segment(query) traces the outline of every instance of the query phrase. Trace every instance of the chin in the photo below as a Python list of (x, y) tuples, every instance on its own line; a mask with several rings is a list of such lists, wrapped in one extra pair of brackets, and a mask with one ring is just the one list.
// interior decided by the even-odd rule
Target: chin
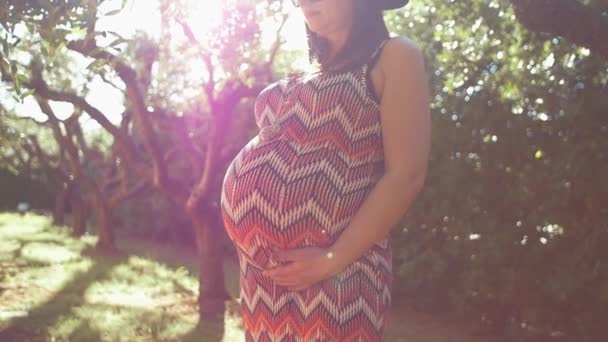
[(312, 19), (307, 19), (306, 22), (309, 28), (314, 32), (318, 34), (322, 34), (325, 30), (325, 28), (323, 24), (318, 20)]
[(311, 30), (312, 31), (318, 35), (322, 36), (326, 36), (326, 30), (324, 28), (312, 26), (310, 24), (309, 26)]

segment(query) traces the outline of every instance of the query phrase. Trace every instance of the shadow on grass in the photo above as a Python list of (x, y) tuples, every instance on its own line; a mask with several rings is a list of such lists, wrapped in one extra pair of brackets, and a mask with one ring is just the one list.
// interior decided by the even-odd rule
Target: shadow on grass
[(181, 337), (180, 341), (187, 342), (196, 342), (201, 341), (203, 335), (211, 341), (222, 341), (224, 337), (225, 333), (224, 328), (224, 320), (219, 318), (214, 320), (204, 320), (204, 323), (199, 322), (193, 330), (187, 334)]
[[(226, 302), (224, 315), (199, 321), (197, 300), (198, 264), (196, 253), (181, 246), (173, 246), (163, 243), (121, 237), (117, 239), (119, 249), (129, 253), (98, 253), (93, 247), (96, 241), (89, 236), (76, 240), (64, 234), (59, 228), (48, 225), (49, 218), (29, 215), (23, 216), (0, 213), (0, 341), (154, 341), (191, 341), (236, 342), (245, 341), (238, 300), (239, 288), (239, 275), (238, 262), (227, 257), (224, 264), (225, 282), (232, 299)], [(462, 333), (462, 326), (439, 320), (435, 317), (414, 312), (394, 302), (395, 306), (391, 313), (386, 341), (395, 342), (415, 341), (434, 342), (488, 342), (497, 340), (486, 338), (475, 338)]]
[[(13, 319), (8, 323), (8, 326), (0, 331), (0, 340), (5, 341), (24, 341), (23, 337), (27, 336), (27, 340), (44, 340), (47, 334), (46, 327), (52, 327), (59, 318), (70, 312), (72, 308), (83, 304), (85, 291), (94, 282), (107, 277), (114, 267), (126, 260), (126, 256), (121, 254), (109, 255), (104, 253), (104, 263), (94, 262), (92, 266), (86, 271), (75, 274), (72, 279), (62, 288), (51, 296), (44, 302), (31, 309), (26, 316)], [(100, 340), (100, 334), (92, 329), (85, 333), (84, 329), (88, 328), (90, 323), (85, 321), (80, 323), (72, 333), (81, 336), (89, 336), (86, 340), (93, 341)], [(95, 258), (99, 257), (99, 253), (95, 251), (91, 247), (83, 250), (83, 255), (87, 255)], [(36, 327), (32, 331), (32, 325)]]
[(240, 316), (240, 304), (237, 298), (225, 301), (226, 310), (223, 317), (207, 318), (208, 319), (199, 320), (198, 324), (188, 333), (180, 337), (180, 341), (188, 342), (203, 341), (213, 341), (238, 342), (245, 341), (242, 323)]
[[(180, 336), (178, 341), (218, 341), (237, 342), (243, 340), (240, 336), (242, 332), (242, 323), (240, 317), (238, 298), (240, 293), (238, 274), (238, 260), (228, 258), (224, 259), (224, 281), (231, 299), (225, 301), (225, 309), (223, 313), (215, 316), (209, 316), (197, 320), (197, 325), (187, 333)], [(152, 260), (173, 269), (180, 269), (198, 281), (198, 264), (196, 251), (174, 244), (132, 238), (126, 236), (121, 238), (118, 243), (121, 249), (129, 251), (130, 255)], [(181, 283), (174, 280), (173, 285), (176, 291), (191, 295), (193, 309), (198, 310), (197, 296), (199, 292), (191, 287), (186, 287)]]
[[(169, 251), (167, 255), (158, 254), (161, 244), (146, 245), (142, 248), (131, 241), (124, 247), (124, 241), (119, 240), (119, 247), (127, 252), (100, 253), (94, 249), (94, 238), (74, 239), (39, 217), (20, 217), (16, 215), (0, 214), (0, 243), (0, 278), (2, 282), (0, 289), (0, 341), (161, 341), (240, 341), (240, 338), (231, 338), (240, 334), (240, 316), (227, 310), (228, 314), (198, 322), (196, 257), (191, 255), (180, 255), (180, 249)], [(238, 290), (238, 280), (231, 279), (232, 294)], [(228, 317), (228, 332), (226, 326), (224, 317)]]
[(100, 333), (93, 327), (91, 325), (89, 321), (83, 321), (68, 335), (68, 341), (99, 341), (102, 339)]

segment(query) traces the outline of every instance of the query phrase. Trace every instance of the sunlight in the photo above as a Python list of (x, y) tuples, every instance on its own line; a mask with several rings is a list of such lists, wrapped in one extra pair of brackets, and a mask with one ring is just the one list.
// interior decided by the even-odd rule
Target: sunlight
[(24, 245), (21, 249), (20, 253), (23, 258), (29, 261), (44, 264), (49, 264), (64, 263), (83, 259), (80, 255), (81, 250), (84, 249), (84, 245), (80, 246), (80, 250), (72, 250), (63, 246), (58, 243), (43, 243), (33, 242)]
[(135, 286), (129, 286), (131, 287), (109, 288), (100, 289), (98, 288), (87, 290), (85, 297), (87, 304), (97, 304), (110, 305), (116, 307), (131, 308), (150, 309), (156, 307), (156, 302), (154, 301), (149, 293), (145, 293)]
[(209, 33), (214, 28), (218, 26), (222, 21), (222, 0), (207, 0), (203, 1), (193, 0), (188, 0), (186, 4), (189, 14), (187, 21), (195, 36), (201, 37)]
[[(124, 6), (122, 0), (109, 0), (101, 4), (99, 10), (101, 14), (96, 27), (98, 31), (110, 31), (115, 32), (126, 39), (132, 39), (138, 31), (143, 32), (154, 39), (160, 39), (162, 25), (158, 0), (128, 0)], [(185, 0), (187, 22), (195, 35), (201, 42), (205, 41), (204, 36), (223, 24), (223, 18), (222, 8), (224, 4), (223, 0), (208, 0), (204, 1), (190, 0)], [(96, 76), (92, 81), (85, 99), (104, 113), (113, 124), (119, 124), (124, 110), (124, 94), (103, 81)], [(289, 17), (281, 33), (282, 43), (281, 50), (303, 52), (295, 57), (293, 64), (301, 68), (307, 64), (307, 59), (305, 53), (307, 47), (303, 22), (303, 17), (300, 10), (293, 7), (288, 0), (286, 8)], [(0, 99), (5, 100), (8, 107), (22, 116), (29, 116), (38, 121), (46, 121), (46, 116), (41, 111), (33, 97), (29, 96), (21, 103), (13, 100), (6, 89), (0, 85)], [(262, 48), (268, 50), (275, 43), (278, 26), (277, 18), (268, 17), (261, 20), (261, 40)], [(73, 107), (66, 103), (51, 101), (51, 106), (62, 119), (73, 113)], [(83, 129), (87, 132), (99, 129), (99, 125), (93, 120), (83, 120)], [(103, 37), (98, 37), (100, 45), (109, 44), (117, 37), (109, 34), (105, 41)], [(75, 62), (83, 65), (77, 69), (84, 68), (90, 61), (84, 60)], [(192, 77), (196, 79), (205, 79), (194, 71)], [(120, 8), (124, 9), (116, 14), (108, 15), (102, 15), (116, 11)], [(221, 70), (217, 71), (216, 77), (221, 78)], [(110, 102), (106, 99), (117, 99)]]

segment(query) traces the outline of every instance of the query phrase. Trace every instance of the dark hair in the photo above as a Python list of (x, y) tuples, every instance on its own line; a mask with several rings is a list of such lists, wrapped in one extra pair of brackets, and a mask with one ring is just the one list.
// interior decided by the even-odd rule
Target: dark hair
[(381, 41), (389, 37), (388, 31), (384, 21), (382, 8), (378, 5), (379, 1), (361, 0), (353, 0), (353, 23), (351, 31), (344, 46), (335, 56), (333, 60), (328, 60), (329, 48), (329, 41), (325, 38), (315, 33), (305, 23), (309, 50), (309, 62), (314, 65), (321, 72), (339, 72), (355, 68), (362, 65), (368, 61), (368, 59)]

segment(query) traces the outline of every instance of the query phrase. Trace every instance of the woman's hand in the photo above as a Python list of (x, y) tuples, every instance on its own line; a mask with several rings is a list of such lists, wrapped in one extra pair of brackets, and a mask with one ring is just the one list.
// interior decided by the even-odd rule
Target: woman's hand
[(282, 286), (286, 286), (290, 291), (297, 291), (309, 287), (322, 280), (329, 278), (342, 270), (339, 261), (334, 257), (329, 259), (327, 256), (328, 249), (316, 247), (306, 247), (304, 248), (276, 251), (273, 257), (280, 262), (291, 262), (271, 269), (267, 269), (262, 273), (271, 278), (278, 284)]

